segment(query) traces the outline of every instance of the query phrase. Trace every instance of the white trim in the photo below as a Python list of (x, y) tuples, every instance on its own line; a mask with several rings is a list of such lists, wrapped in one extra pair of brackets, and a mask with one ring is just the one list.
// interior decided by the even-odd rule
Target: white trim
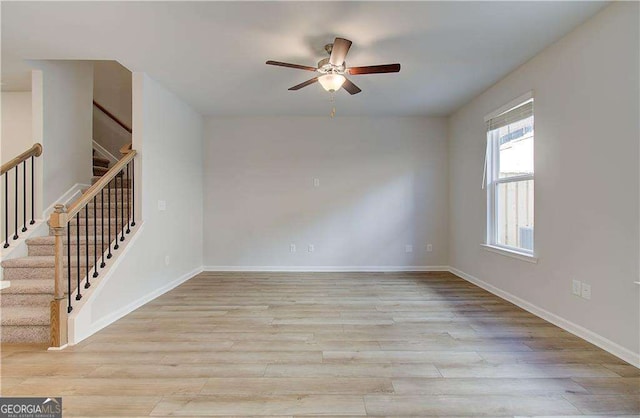
[(59, 198), (44, 211), (43, 215), (43, 219), (47, 220), (54, 211), (54, 206), (60, 203), (66, 205), (70, 204), (82, 195), (82, 189), (90, 187), (90, 184), (77, 183), (69, 189)]
[(484, 121), (485, 123), (494, 118), (522, 104), (527, 101), (531, 100), (534, 96), (533, 90), (532, 90), (512, 100), (506, 104), (491, 112), (484, 117)]
[(510, 177), (498, 178), (494, 180), (493, 181), (494, 184), (504, 184), (514, 182), (518, 182), (531, 180), (535, 180), (534, 175), (535, 174), (527, 174), (523, 175), (513, 176)]
[(202, 271), (209, 272), (412, 272), (449, 271), (449, 266), (217, 266), (204, 266)]
[(9, 288), (11, 283), (10, 281), (0, 280), (0, 290), (2, 289)]
[(453, 267), (450, 267), (449, 271), (459, 277), (503, 299), (508, 301), (533, 314), (595, 345), (629, 363), (636, 367), (640, 368), (640, 353), (636, 353), (598, 334), (531, 303), (464, 272)]
[(128, 314), (156, 298), (173, 289), (203, 271), (202, 267), (198, 267), (160, 288), (159, 288), (148, 294), (113, 312), (106, 316), (101, 318), (92, 324), (83, 335), (74, 335), (74, 339), (72, 344), (76, 344), (92, 335)]
[(50, 347), (46, 350), (51, 351), (60, 351), (68, 347), (68, 344), (65, 344), (59, 347)]
[(640, 285), (640, 281), (635, 281), (634, 284)]
[(92, 140), (93, 147), (97, 154), (103, 158), (108, 159), (111, 164), (114, 164), (118, 162), (118, 159), (112, 154), (97, 142), (94, 140)]
[(488, 244), (480, 244), (484, 249), (491, 252), (505, 256), (517, 259), (531, 263), (538, 263), (538, 258), (534, 255), (528, 254), (524, 252), (520, 252), (518, 251), (496, 246)]

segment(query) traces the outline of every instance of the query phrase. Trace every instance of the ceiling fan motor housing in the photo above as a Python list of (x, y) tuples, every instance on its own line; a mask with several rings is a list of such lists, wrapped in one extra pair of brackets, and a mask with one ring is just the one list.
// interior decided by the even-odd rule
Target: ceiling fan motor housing
[(324, 74), (335, 73), (340, 74), (344, 74), (346, 69), (346, 62), (339, 66), (334, 65), (329, 62), (329, 58), (324, 58), (318, 62), (318, 72)]

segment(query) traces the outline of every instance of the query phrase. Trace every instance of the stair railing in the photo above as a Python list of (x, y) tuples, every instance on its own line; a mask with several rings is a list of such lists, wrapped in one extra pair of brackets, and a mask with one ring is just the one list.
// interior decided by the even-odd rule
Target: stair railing
[(132, 129), (126, 124), (118, 118), (112, 113), (99, 103), (94, 100), (93, 105), (124, 129), (131, 134), (132, 133)]
[[(13, 226), (14, 231), (12, 239), (14, 241), (19, 239), (19, 225), (23, 225), (20, 231), (24, 233), (28, 230), (27, 224), (31, 225), (35, 224), (35, 176), (34, 172), (35, 158), (41, 156), (43, 150), (41, 144), (35, 143), (32, 147), (1, 166), (0, 173), (4, 187), (4, 241), (3, 248), (8, 248), (10, 244), (9, 231), (10, 227), (9, 222), (9, 214), (10, 212), (9, 199), (10, 190), (9, 185), (9, 179), (11, 171), (13, 170), (14, 183)], [(27, 176), (27, 164), (28, 160), (30, 168), (30, 190), (31, 194), (30, 205), (30, 220), (27, 212), (28, 203), (27, 200), (27, 187), (29, 183)], [(22, 213), (19, 213), (20, 205), (19, 192), (22, 188)], [(20, 222), (20, 215), (22, 215), (22, 222)], [(20, 171), (23, 173), (20, 177)]]
[[(51, 303), (51, 347), (61, 347), (68, 343), (67, 326), (67, 316), (73, 311), (73, 300), (78, 301), (82, 299), (82, 289), (88, 289), (91, 285), (91, 278), (96, 278), (112, 256), (114, 251), (120, 248), (120, 243), (136, 224), (135, 209), (135, 164), (136, 150), (130, 150), (76, 201), (68, 207), (61, 204), (56, 205), (48, 223), (55, 237), (55, 277), (54, 298)], [(93, 211), (93, 225), (90, 226), (90, 211)], [(75, 238), (75, 252), (71, 249)], [(81, 239), (84, 235), (84, 246)], [(92, 228), (93, 235), (89, 235)]]

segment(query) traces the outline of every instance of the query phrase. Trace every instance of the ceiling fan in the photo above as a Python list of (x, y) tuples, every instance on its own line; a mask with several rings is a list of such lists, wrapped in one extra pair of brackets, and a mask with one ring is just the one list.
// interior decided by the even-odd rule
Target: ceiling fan
[(289, 90), (298, 90), (314, 83), (319, 82), (326, 91), (333, 92), (343, 88), (352, 95), (360, 93), (361, 89), (344, 76), (347, 75), (359, 75), (368, 74), (391, 73), (400, 71), (400, 63), (358, 67), (347, 67), (345, 60), (347, 54), (353, 41), (337, 37), (332, 44), (325, 45), (325, 49), (330, 56), (318, 62), (317, 67), (306, 66), (269, 60), (266, 64), (321, 73), (320, 75), (290, 88)]

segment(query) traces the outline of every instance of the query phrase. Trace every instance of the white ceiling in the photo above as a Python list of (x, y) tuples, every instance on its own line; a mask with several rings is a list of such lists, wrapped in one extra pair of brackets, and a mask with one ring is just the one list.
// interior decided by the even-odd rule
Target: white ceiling
[(313, 77), (313, 73), (264, 65), (268, 59), (311, 65), (326, 56), (322, 47), (337, 35), (354, 41), (346, 62), (352, 66), (401, 62), (402, 70), (397, 74), (351, 76), (363, 92), (353, 97), (341, 90), (335, 99), (339, 115), (447, 115), (494, 83), (602, 8), (606, 2), (570, 2), (117, 2), (2, 2), (2, 81), (4, 90), (18, 89), (29, 80), (23, 59), (114, 59), (134, 71), (145, 71), (205, 115), (324, 115), (330, 110), (329, 95), (317, 84), (292, 93), (287, 88)]

